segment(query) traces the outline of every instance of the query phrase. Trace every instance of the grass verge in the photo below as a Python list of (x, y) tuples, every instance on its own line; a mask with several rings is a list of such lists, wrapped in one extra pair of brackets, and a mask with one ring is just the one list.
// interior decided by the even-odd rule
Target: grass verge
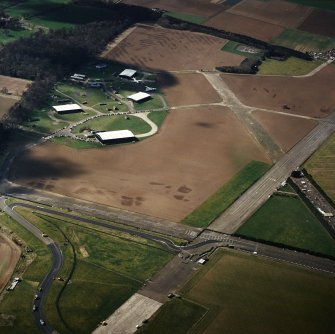
[(181, 223), (197, 227), (206, 227), (223, 212), (244, 192), (264, 174), (270, 167), (269, 165), (263, 162), (256, 161), (252, 161), (240, 171), (229, 181), (190, 214), (181, 221)]
[(164, 16), (168, 16), (182, 20), (188, 22), (193, 23), (200, 24), (204, 23), (207, 19), (208, 18), (200, 16), (196, 15), (193, 15), (188, 13), (180, 12), (167, 12), (169, 13), (165, 13)]
[(305, 250), (332, 256), (335, 256), (335, 242), (318, 220), (299, 197), (288, 197), (275, 195), (268, 200), (243, 226), (239, 228), (236, 234), (246, 237), (267, 241)]
[(281, 61), (270, 59), (268, 59), (262, 63), (257, 74), (260, 75), (281, 75), (294, 76), (303, 75), (307, 74), (323, 63), (320, 61), (309, 61), (293, 57), (289, 57), (286, 61)]

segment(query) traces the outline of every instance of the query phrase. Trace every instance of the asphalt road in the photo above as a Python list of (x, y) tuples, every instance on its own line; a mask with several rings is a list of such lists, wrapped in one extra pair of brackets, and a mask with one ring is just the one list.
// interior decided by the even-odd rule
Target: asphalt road
[(5, 198), (0, 196), (0, 208), (7, 214), (22, 226), (29, 231), (36, 237), (44, 243), (48, 247), (52, 254), (53, 262), (52, 266), (50, 270), (39, 286), (39, 290), (36, 291), (37, 298), (34, 299), (32, 306), (32, 308), (35, 304), (37, 308), (36, 311), (32, 311), (38, 328), (43, 332), (47, 334), (57, 333), (51, 326), (46, 323), (45, 322), (43, 326), (40, 321), (44, 319), (43, 306), (47, 294), (51, 286), (53, 280), (57, 275), (62, 265), (63, 257), (61, 251), (52, 239), (48, 237), (43, 237), (42, 234), (43, 232), (38, 229), (15, 211), (14, 209), (16, 205), (7, 206), (5, 203)]
[(251, 187), (236, 201), (220, 216), (209, 226), (209, 229), (218, 232), (231, 234), (235, 232), (244, 222), (250, 216), (273, 194), (283, 181), (288, 178), (293, 170), (302, 165), (305, 161), (335, 130), (335, 112), (332, 117), (319, 122), (317, 126), (282, 158), (258, 181)]

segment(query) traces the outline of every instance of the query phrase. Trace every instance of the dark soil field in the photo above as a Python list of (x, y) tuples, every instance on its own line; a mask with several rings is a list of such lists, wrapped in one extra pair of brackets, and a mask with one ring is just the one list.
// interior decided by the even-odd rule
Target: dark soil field
[(158, 134), (137, 144), (109, 147), (102, 149), (78, 150), (59, 145), (47, 144), (37, 147), (18, 158), (12, 168), (10, 179), (18, 183), (45, 190), (121, 208), (174, 221), (179, 221), (192, 211), (248, 163), (252, 160), (256, 160), (268, 162), (258, 146), (228, 108), (216, 107), (174, 110), (170, 113)]
[[(328, 116), (335, 108), (335, 91), (332, 86), (335, 74), (335, 66), (329, 65), (313, 76), (296, 78), (287, 77), (238, 75), (222, 75), (223, 80), (244, 104), (251, 106), (301, 115), (320, 118)], [(283, 106), (286, 105), (286, 110)]]
[(331, 11), (327, 11), (316, 9), (314, 9), (312, 13), (308, 16), (298, 28), (300, 30), (322, 35), (330, 37), (335, 37), (335, 12)]
[(284, 27), (296, 27), (312, 12), (312, 8), (298, 4), (293, 3), (285, 1), (271, 0), (267, 1), (253, 0), (244, 0), (228, 10), (228, 12), (245, 17), (249, 17), (265, 22), (277, 25)]
[(0, 96), (0, 119), (7, 113), (10, 108), (11, 107), (17, 102), (19, 102), (15, 99), (13, 99), (8, 97)]
[(107, 54), (106, 58), (138, 67), (142, 69), (167, 71), (182, 70), (197, 70), (202, 69), (211, 70), (218, 66), (235, 65), (239, 65), (244, 57), (227, 52), (221, 51), (221, 49), (227, 40), (204, 34), (160, 28), (137, 27), (129, 36), (123, 40)]
[(190, 0), (181, 0), (183, 1), (177, 0), (124, 0), (123, 3), (137, 5), (146, 7), (151, 8), (158, 8), (163, 9), (167, 11), (189, 13), (195, 15), (201, 16), (208, 17), (222, 10), (225, 7), (212, 3), (215, 1), (205, 0), (196, 0), (198, 1)]
[(266, 130), (280, 147), (286, 152), (287, 152), (297, 143), (305, 136), (317, 125), (316, 121), (294, 117), (288, 116), (281, 114), (272, 113), (261, 111), (253, 111), (253, 116)]
[(246, 17), (227, 12), (222, 12), (217, 15), (212, 17), (204, 23), (205, 25), (219, 29), (253, 37), (265, 41), (269, 41), (280, 35), (284, 28), (278, 25), (273, 24), (261, 21), (254, 18)]
[(212, 87), (204, 76), (200, 74), (188, 73), (186, 74), (178, 74), (174, 75), (176, 82), (176, 84), (172, 86), (164, 85), (165, 79), (164, 75), (161, 76), (159, 80), (163, 87), (167, 87), (162, 89), (165, 98), (169, 106), (173, 106), (190, 105), (220, 102), (222, 100)]
[(28, 87), (28, 86), (31, 82), (32, 81), (12, 77), (4, 76), (0, 75), (0, 90), (4, 89), (5, 87), (8, 91), (8, 93), (15, 95), (22, 95), (22, 94)]

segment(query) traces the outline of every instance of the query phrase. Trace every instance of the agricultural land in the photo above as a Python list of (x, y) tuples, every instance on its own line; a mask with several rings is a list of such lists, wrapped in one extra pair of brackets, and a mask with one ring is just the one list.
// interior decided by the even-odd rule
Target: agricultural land
[(334, 158), (335, 136), (335, 63), (334, 7), (330, 0), (289, 0), (169, 0), (4, 0), (0, 6), (0, 332), (5, 334), (28, 333), (59, 334), (154, 333), (201, 334), (242, 333), (333, 333), (335, 255)]

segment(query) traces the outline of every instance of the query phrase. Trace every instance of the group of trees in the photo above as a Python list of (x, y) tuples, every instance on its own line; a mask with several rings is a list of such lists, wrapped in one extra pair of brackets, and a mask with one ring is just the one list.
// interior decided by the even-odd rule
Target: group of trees
[(6, 15), (4, 11), (0, 9), (0, 29), (21, 30), (19, 29), (22, 29), (21, 25), (21, 21), (19, 18), (15, 17), (11, 17), (7, 15)]

